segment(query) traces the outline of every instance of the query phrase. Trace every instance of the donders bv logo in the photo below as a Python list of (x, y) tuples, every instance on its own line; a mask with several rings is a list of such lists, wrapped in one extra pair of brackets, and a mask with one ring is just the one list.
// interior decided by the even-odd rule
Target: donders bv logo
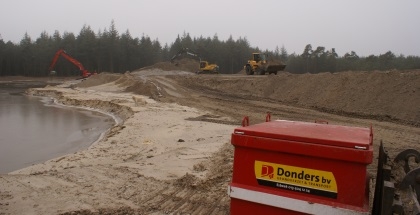
[(261, 161), (255, 161), (254, 166), (254, 172), (259, 185), (272, 187), (297, 192), (305, 193), (313, 195), (317, 195), (336, 199), (338, 194), (336, 181), (332, 172), (286, 165)]
[(262, 165), (261, 170), (261, 177), (267, 177), (271, 179), (274, 177), (274, 168), (272, 166), (268, 165)]

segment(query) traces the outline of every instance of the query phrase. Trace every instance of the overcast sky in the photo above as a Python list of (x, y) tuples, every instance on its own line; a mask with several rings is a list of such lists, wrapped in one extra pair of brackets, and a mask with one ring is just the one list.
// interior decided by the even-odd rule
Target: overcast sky
[(0, 36), (5, 41), (20, 42), (26, 31), (34, 41), (44, 30), (51, 36), (56, 29), (62, 34), (66, 32), (73, 32), (77, 37), (84, 24), (89, 25), (95, 33), (108, 29), (113, 19), (119, 34), (123, 33), (128, 29), (133, 37), (140, 37), (144, 34), (154, 39), (158, 39), (162, 45), (174, 42), (177, 36), (187, 32), (193, 37), (213, 37), (216, 33), (220, 40), (227, 40), (231, 34), (235, 40), (241, 37), (246, 37), (252, 46), (262, 49), (275, 50), (276, 46), (280, 47), (284, 46), (289, 53), (301, 54), (307, 44), (311, 44), (314, 50), (319, 46), (324, 46), (327, 50), (335, 48), (340, 57), (347, 52), (354, 51), (360, 56), (377, 55), (390, 51), (396, 54), (413, 55), (420, 56), (420, 0), (354, 0), (348, 1), (326, 0), (285, 1), (277, 0), (152, 0), (73, 0), (69, 1), (51, 0), (0, 0)]

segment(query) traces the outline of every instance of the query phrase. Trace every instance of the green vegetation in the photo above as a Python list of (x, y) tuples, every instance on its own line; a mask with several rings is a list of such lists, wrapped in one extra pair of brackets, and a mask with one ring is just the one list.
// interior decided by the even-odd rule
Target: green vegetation
[(309, 43), (308, 44), (301, 55), (292, 54), (287, 57), (287, 64), (286, 71), (294, 73), (308, 73), (331, 72), (354, 71), (369, 71), (378, 70), (382, 71), (395, 69), (400, 70), (420, 69), (420, 57), (416, 56), (402, 56), (404, 55), (397, 56), (390, 51), (387, 52), (378, 56), (370, 55), (367, 57), (360, 57), (353, 51), (345, 54), (341, 57), (338, 56), (334, 48), (325, 52), (325, 47), (317, 47), (314, 51)]
[[(267, 50), (263, 51), (256, 47), (251, 47), (247, 39), (241, 37), (234, 41), (231, 35), (226, 41), (221, 41), (217, 36), (192, 38), (188, 33), (178, 36), (172, 44), (166, 44), (162, 46), (158, 40), (153, 40), (144, 35), (140, 38), (133, 38), (128, 30), (120, 35), (116, 29), (113, 21), (108, 30), (96, 33), (88, 26), (84, 26), (76, 37), (73, 33), (66, 32), (62, 35), (57, 31), (51, 36), (44, 32), (34, 41), (26, 33), (18, 45), (9, 41), (5, 43), (0, 36), (0, 76), (11, 76), (15, 75), (30, 76), (48, 76), (48, 68), (56, 51), (61, 48), (78, 60), (91, 72), (113, 72), (120, 73), (137, 69), (142, 67), (149, 66), (161, 61), (167, 61), (183, 47), (193, 50), (201, 55), (202, 59), (219, 65), (222, 73), (236, 73), (241, 70), (253, 52), (263, 52), (269, 54), (269, 58), (279, 59), (287, 64), (286, 71), (293, 73), (313, 73), (326, 72), (388, 70), (395, 69), (401, 70), (420, 69), (420, 58), (416, 56), (397, 56), (390, 51), (378, 56), (359, 57), (353, 50), (340, 58), (334, 49), (327, 50), (323, 47), (317, 47), (314, 51), (309, 43), (305, 48), (302, 54), (288, 54), (285, 47), (277, 48), (273, 51)], [(59, 76), (79, 75), (76, 67), (65, 60), (60, 59), (55, 68)]]

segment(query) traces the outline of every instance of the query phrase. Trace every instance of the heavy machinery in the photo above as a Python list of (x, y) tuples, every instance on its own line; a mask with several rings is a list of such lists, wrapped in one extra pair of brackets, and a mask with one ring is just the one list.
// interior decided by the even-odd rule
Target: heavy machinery
[[(82, 78), (86, 78), (92, 75), (89, 71), (85, 69), (83, 65), (77, 60), (68, 54), (63, 49), (59, 49), (55, 54), (49, 68), (49, 73), (54, 75), (55, 71), (53, 71), (53, 70), (60, 56), (62, 56), (69, 61), (79, 68)], [(95, 72), (94, 74), (96, 74)]]
[(200, 61), (200, 67), (198, 72), (196, 73), (201, 74), (205, 74), (209, 73), (218, 74), (219, 72), (219, 66), (215, 64), (210, 64), (206, 61)]
[(253, 57), (250, 61), (249, 59), (247, 63), (244, 67), (245, 70), (247, 75), (252, 75), (255, 73), (261, 75), (265, 75), (265, 73), (273, 74), (277, 74), (278, 71), (282, 71), (285, 69), (286, 65), (280, 62), (273, 61), (269, 61), (266, 59), (266, 55), (261, 53), (253, 53), (252, 55)]
[(199, 54), (192, 51), (187, 48), (182, 48), (180, 51), (171, 58), (171, 63), (174, 63), (176, 59), (186, 54), (187, 55), (197, 58), (198, 58), (199, 62), (199, 69), (197, 72), (197, 74), (218, 74), (219, 72), (219, 66), (215, 64), (209, 64), (208, 61), (203, 61), (199, 55)]

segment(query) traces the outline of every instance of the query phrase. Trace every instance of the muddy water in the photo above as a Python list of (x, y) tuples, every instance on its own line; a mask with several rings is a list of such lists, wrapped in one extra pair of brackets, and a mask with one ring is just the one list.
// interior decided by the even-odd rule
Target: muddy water
[(0, 83), (0, 173), (6, 173), (54, 158), (67, 154), (75, 152), (88, 147), (100, 137), (100, 135), (114, 124), (114, 120), (109, 116), (99, 113), (87, 110), (66, 107), (54, 104), (50, 98), (42, 98), (26, 96), (22, 92), (29, 87), (42, 86), (42, 83)]

